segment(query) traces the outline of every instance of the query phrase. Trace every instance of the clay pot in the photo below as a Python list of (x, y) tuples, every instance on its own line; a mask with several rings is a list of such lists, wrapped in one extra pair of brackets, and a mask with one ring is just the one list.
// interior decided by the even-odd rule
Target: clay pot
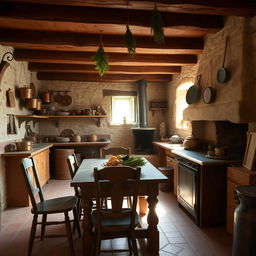
[(38, 99), (34, 98), (30, 98), (32, 99), (28, 99), (26, 102), (26, 108), (30, 110), (37, 110), (38, 103)]
[(71, 137), (71, 141), (74, 142), (81, 142), (81, 136), (77, 134), (75, 134)]
[(25, 99), (30, 99), (32, 98), (33, 90), (31, 88), (23, 87), (21, 88), (19, 88), (19, 90), (20, 98), (24, 100)]
[(187, 137), (186, 137), (183, 143), (184, 150), (185, 149), (191, 150), (194, 149), (198, 149), (200, 145), (200, 140), (192, 135)]
[(87, 141), (90, 142), (97, 142), (97, 135), (95, 134), (89, 134), (87, 137)]

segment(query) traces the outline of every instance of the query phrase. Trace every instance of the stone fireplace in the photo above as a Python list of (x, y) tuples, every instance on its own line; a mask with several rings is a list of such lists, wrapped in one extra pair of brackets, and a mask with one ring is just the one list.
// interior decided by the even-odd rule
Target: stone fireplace
[(227, 147), (228, 153), (228, 157), (236, 159), (242, 159), (246, 146), (247, 138), (248, 124), (239, 123), (239, 124), (228, 121), (192, 121), (192, 132), (194, 136), (198, 137), (202, 142), (203, 149), (207, 149), (207, 145), (212, 145), (220, 147)]

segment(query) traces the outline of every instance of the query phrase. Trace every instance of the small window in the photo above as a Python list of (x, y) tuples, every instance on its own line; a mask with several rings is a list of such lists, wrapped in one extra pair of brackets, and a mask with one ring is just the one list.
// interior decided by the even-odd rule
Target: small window
[(135, 124), (136, 122), (136, 97), (134, 96), (112, 96), (111, 99), (112, 102), (111, 107), (112, 105), (111, 112), (111, 124), (115, 125), (126, 124)]

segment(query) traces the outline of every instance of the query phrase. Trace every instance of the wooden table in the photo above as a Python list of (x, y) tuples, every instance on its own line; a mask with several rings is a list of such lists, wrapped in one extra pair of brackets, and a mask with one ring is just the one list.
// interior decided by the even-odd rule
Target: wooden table
[[(147, 216), (148, 228), (140, 228), (136, 230), (136, 238), (147, 238), (147, 245), (149, 250), (153, 253), (159, 253), (159, 232), (157, 227), (158, 221), (157, 215), (155, 211), (156, 205), (158, 201), (158, 184), (162, 183), (167, 181), (167, 178), (160, 171), (147, 161), (146, 165), (142, 167), (139, 191), (139, 196), (147, 196), (148, 207), (149, 211)], [(85, 159), (81, 164), (76, 174), (71, 183), (71, 187), (80, 187), (82, 195), (83, 201), (84, 216), (83, 221), (83, 255), (87, 255), (89, 256), (93, 255), (93, 246), (94, 244), (92, 228), (93, 227), (91, 219), (92, 203), (92, 198), (95, 198), (96, 193), (95, 190), (95, 183), (93, 175), (94, 166), (100, 169), (103, 167), (103, 163), (107, 161), (106, 159)], [(126, 195), (129, 195), (128, 191)]]

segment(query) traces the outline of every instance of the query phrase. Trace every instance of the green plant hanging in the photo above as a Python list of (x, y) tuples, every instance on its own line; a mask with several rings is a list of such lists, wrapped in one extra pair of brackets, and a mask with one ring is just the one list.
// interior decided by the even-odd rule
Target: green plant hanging
[(155, 42), (160, 44), (163, 43), (164, 43), (164, 35), (163, 22), (159, 11), (158, 10), (156, 4), (152, 13), (151, 20), (151, 33), (153, 33), (154, 39)]
[(126, 32), (125, 34), (124, 45), (127, 47), (128, 53), (130, 56), (134, 55), (136, 52), (136, 42), (132, 33), (129, 27), (129, 25), (126, 25)]
[(109, 70), (108, 57), (105, 52), (103, 46), (101, 42), (100, 45), (95, 55), (93, 56), (92, 57), (94, 61), (96, 66), (95, 68), (98, 72), (101, 77), (103, 76), (105, 72)]

